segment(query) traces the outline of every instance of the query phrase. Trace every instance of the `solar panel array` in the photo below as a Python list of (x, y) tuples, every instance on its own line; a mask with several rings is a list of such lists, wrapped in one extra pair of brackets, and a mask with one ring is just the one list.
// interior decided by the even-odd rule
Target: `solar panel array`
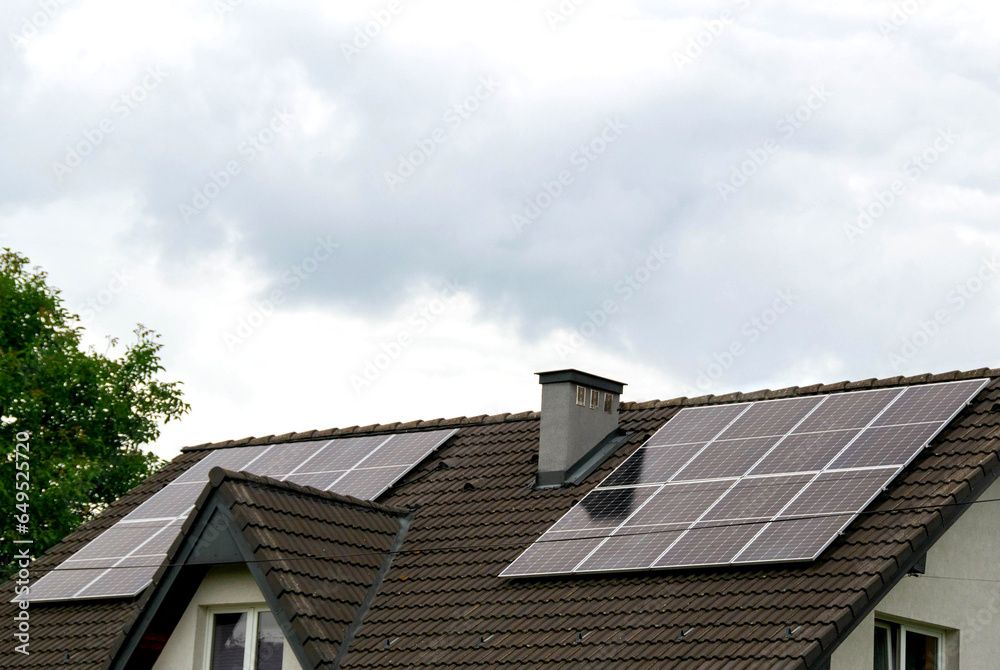
[(815, 560), (838, 535), (990, 381), (977, 380), (683, 409), (503, 571), (502, 577), (719, 566)]
[(33, 585), (26, 599), (34, 602), (135, 596), (148, 586), (207, 483), (210, 470), (215, 467), (247, 472), (372, 501), (458, 431), (452, 430), (379, 435), (331, 440), (224, 449), (212, 452)]

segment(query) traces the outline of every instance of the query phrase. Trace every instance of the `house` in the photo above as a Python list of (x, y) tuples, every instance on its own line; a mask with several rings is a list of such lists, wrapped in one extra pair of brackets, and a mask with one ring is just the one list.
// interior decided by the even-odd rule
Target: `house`
[[(130, 597), (77, 597), (91, 587), (77, 581), (62, 601), (14, 603), (15, 583), (3, 584), (0, 613), (7, 631), (0, 655), (2, 668), (306, 669), (453, 668), (910, 669), (982, 670), (1000, 664), (1000, 368), (639, 403), (620, 402), (621, 384), (576, 371), (544, 373), (542, 412), (411, 422), (250, 438), (186, 448), (176, 459), (32, 564), (32, 579), (77, 578), (62, 565), (161, 491), (197, 489), (193, 510), (170, 528), (166, 560), (153, 566), (152, 583)], [(895, 389), (893, 397), (960, 380), (980, 381), (935, 430), (936, 434), (849, 522), (814, 559), (663, 569), (599, 570), (539, 569), (537, 576), (501, 576), (556, 523), (651, 439), (685, 411), (742, 409), (764, 401), (814, 399), (811, 408), (853, 392)], [(389, 489), (363, 500), (257, 472), (207, 466), (254, 446), (288, 462), (307, 445), (385, 444), (390, 435), (423, 438), (433, 433), (445, 441), (394, 475)], [(17, 614), (30, 613), (29, 655), (16, 652)], [(128, 575), (128, 568), (115, 567), (107, 575)], [(881, 431), (896, 438), (905, 427)], [(828, 498), (847, 494), (831, 488)]]

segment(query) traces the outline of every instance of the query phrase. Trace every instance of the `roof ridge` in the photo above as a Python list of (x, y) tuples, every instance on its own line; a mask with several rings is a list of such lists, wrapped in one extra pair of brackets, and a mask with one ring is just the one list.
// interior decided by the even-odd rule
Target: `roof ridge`
[[(873, 378), (851, 382), (845, 381), (829, 384), (820, 383), (807, 386), (795, 386), (777, 390), (763, 389), (751, 392), (736, 392), (720, 395), (709, 394), (693, 398), (684, 396), (663, 400), (632, 401), (620, 403), (620, 409), (626, 411), (655, 408), (715, 404), (775, 399), (861, 389), (905, 386), (983, 377), (1000, 377), (1000, 368), (985, 368), (963, 371), (956, 370), (937, 374), (928, 373), (906, 377)], [(442, 418), (317, 430), (253, 437), (187, 446), (180, 449), (182, 453), (228, 448), (283, 443), (395, 432), (419, 431), (461, 426), (479, 425), (539, 419), (540, 414), (537, 410), (517, 413), (503, 413), (492, 415), (463, 416), (446, 419)]]
[(413, 432), (468, 425), (479, 425), (538, 419), (541, 413), (537, 411), (525, 411), (518, 413), (502, 413), (493, 415), (461, 416), (448, 419), (440, 418), (429, 420), (418, 420), (385, 424), (371, 424), (367, 426), (355, 426), (298, 432), (260, 437), (252, 437), (181, 447), (181, 453), (227, 448), (324, 439), (384, 433)]
[(216, 466), (209, 471), (210, 488), (214, 489), (219, 488), (227, 481), (242, 482), (247, 482), (321, 499), (330, 502), (334, 502), (359, 508), (400, 516), (407, 516), (413, 513), (410, 509), (382, 504), (345, 495), (279, 480), (243, 471), (236, 472)]
[(709, 394), (697, 397), (682, 396), (666, 400), (655, 400), (622, 402), (620, 408), (627, 411), (652, 408), (703, 405), (754, 401), (823, 394), (844, 391), (910, 386), (968, 379), (1000, 377), (1000, 368), (981, 368), (976, 370), (962, 371), (958, 370), (935, 374), (927, 373), (906, 377), (872, 378), (856, 381), (844, 381), (828, 384), (815, 384), (807, 386), (794, 386), (776, 390), (764, 389), (751, 392), (733, 392), (721, 395)]

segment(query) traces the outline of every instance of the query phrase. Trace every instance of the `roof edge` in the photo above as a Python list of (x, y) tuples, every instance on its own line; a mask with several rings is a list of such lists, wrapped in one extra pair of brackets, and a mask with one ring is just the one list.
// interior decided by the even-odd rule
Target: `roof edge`
[[(795, 386), (777, 390), (763, 389), (751, 392), (734, 392), (720, 395), (710, 394), (698, 397), (680, 397), (664, 400), (632, 401), (620, 403), (620, 410), (625, 411), (658, 408), (758, 401), (845, 391), (915, 385), (967, 379), (1000, 377), (1000, 368), (985, 368), (963, 371), (956, 370), (937, 374), (928, 373), (906, 377), (874, 378), (825, 384), (819, 383), (806, 386)], [(537, 410), (517, 413), (504, 413), (493, 415), (464, 416), (447, 419), (417, 420), (412, 421), (307, 431), (223, 441), (183, 447), (180, 451), (184, 453), (229, 448), (285, 443), (385, 433), (418, 432), (454, 427), (500, 423), (515, 421), (537, 420), (541, 415)]]

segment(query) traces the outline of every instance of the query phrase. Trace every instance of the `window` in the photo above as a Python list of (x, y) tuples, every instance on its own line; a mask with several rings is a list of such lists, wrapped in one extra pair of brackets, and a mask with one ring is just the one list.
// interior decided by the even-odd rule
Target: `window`
[(613, 396), (609, 393), (604, 393), (604, 412), (608, 413), (612, 413), (613, 407)]
[(600, 393), (597, 389), (592, 389), (590, 393), (590, 409), (597, 409), (599, 406), (599, 399)]
[(211, 630), (207, 640), (210, 646), (207, 656), (208, 662), (206, 666), (207, 670), (282, 670), (284, 637), (273, 614), (267, 608), (247, 608), (242, 610), (226, 611), (216, 610), (210, 613), (209, 619)]
[(944, 670), (944, 636), (943, 632), (912, 625), (876, 620), (874, 636), (874, 670)]
[(576, 404), (580, 406), (586, 406), (586, 388), (582, 386), (576, 386), (577, 395), (576, 400)]

